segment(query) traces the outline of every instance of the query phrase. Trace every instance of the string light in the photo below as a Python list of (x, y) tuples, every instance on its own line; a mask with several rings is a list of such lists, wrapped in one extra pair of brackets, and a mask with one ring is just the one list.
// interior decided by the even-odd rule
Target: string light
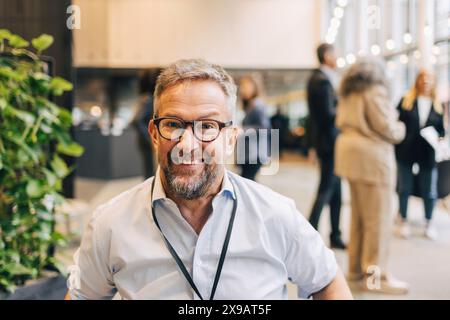
[(354, 54), (349, 54), (346, 56), (346, 60), (349, 65), (350, 63), (350, 65), (355, 63), (356, 62), (356, 58)]
[(327, 36), (326, 39), (325, 39), (328, 44), (333, 44), (335, 42), (335, 38), (330, 36)]
[(405, 54), (404, 54), (400, 56), (400, 63), (405, 64), (407, 64), (409, 61), (409, 57)]
[(411, 44), (412, 42), (412, 35), (409, 33), (405, 33), (403, 37), (403, 39), (406, 45), (407, 44)]
[(95, 105), (90, 108), (90, 113), (93, 117), (97, 117), (97, 118), (101, 116), (102, 114), (102, 109), (98, 106)]
[(343, 18), (344, 14), (344, 9), (341, 7), (336, 7), (334, 11), (334, 16), (339, 19)]
[(386, 42), (386, 47), (388, 50), (392, 50), (395, 49), (395, 41), (392, 39), (388, 39)]
[(340, 68), (344, 68), (346, 66), (346, 62), (344, 58), (341, 57), (337, 59), (337, 66)]
[(376, 56), (377, 56), (381, 53), (381, 49), (379, 45), (375, 44), (371, 47), (371, 53)]
[(334, 10), (334, 14), (332, 19), (331, 19), (329, 27), (325, 37), (325, 41), (330, 44), (334, 44), (335, 41), (341, 25), (341, 20), (343, 17), (345, 12), (344, 7), (348, 4), (347, 0), (340, 0), (339, 2), (338, 0), (338, 5)]
[(337, 30), (340, 26), (341, 22), (340, 19), (339, 19), (335, 17), (331, 20), (331, 24), (330, 24), (332, 28)]

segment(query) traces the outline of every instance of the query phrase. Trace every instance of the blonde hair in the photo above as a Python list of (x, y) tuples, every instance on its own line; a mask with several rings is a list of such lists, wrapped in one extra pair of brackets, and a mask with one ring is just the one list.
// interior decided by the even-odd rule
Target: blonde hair
[(420, 78), (424, 76), (429, 75), (433, 78), (433, 85), (431, 91), (431, 97), (433, 104), (433, 109), (439, 114), (443, 114), (443, 109), (442, 105), (439, 100), (436, 93), (436, 82), (434, 76), (426, 70), (421, 70), (417, 76), (415, 82), (414, 86), (409, 90), (403, 98), (402, 107), (405, 110), (411, 111), (413, 109), (414, 103), (418, 96), (418, 87)]

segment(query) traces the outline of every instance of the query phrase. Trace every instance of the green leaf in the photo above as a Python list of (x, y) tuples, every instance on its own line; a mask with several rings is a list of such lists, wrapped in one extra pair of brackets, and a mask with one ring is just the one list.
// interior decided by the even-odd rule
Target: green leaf
[(31, 148), (19, 138), (18, 138), (14, 136), (7, 136), (7, 139), (13, 142), (22, 148), (32, 159), (37, 165), (38, 162), (38, 154)]
[(26, 191), (28, 196), (29, 196), (32, 198), (38, 198), (42, 196), (45, 192), (45, 189), (42, 183), (43, 182), (41, 182), (37, 180), (30, 180), (27, 184)]
[(2, 268), (10, 274), (13, 275), (28, 275), (32, 274), (32, 269), (26, 267), (19, 263), (11, 263), (7, 264)]
[(67, 144), (59, 143), (57, 146), (57, 152), (58, 152), (62, 154), (74, 157), (78, 157), (82, 155), (84, 153), (84, 149), (82, 146), (75, 142), (71, 142), (73, 143)]
[(50, 88), (52, 89), (54, 95), (62, 95), (64, 91), (70, 91), (73, 89), (73, 85), (68, 81), (60, 77), (55, 77), (51, 80), (50, 84)]
[(0, 154), (0, 170), (4, 169), (3, 168), (3, 164), (2, 157)]
[(50, 122), (50, 123), (54, 123), (59, 124), (60, 122), (60, 121), (57, 116), (53, 115), (48, 109), (43, 109), (40, 111), (40, 115), (42, 116)]
[(51, 187), (53, 187), (57, 184), (58, 178), (54, 173), (46, 168), (44, 168), (42, 169), (45, 175), (47, 180), (47, 184)]
[(28, 153), (26, 153), (23, 149), (19, 149), (17, 152), (17, 154), (16, 159), (17, 159), (15, 164), (19, 165), (20, 166), (24, 166), (28, 160), (29, 161), (31, 159)]
[(17, 48), (24, 48), (29, 46), (29, 42), (17, 35), (11, 35), (9, 38), (9, 43), (12, 47)]
[(55, 155), (51, 163), (51, 166), (56, 175), (60, 178), (64, 178), (66, 176), (70, 173), (70, 171), (66, 164), (59, 156)]
[(2, 98), (0, 98), (0, 110), (2, 111), (6, 108), (7, 104), (7, 103), (6, 99)]
[(32, 39), (32, 46), (40, 52), (46, 49), (52, 45), (54, 41), (54, 38), (50, 35), (46, 34), (42, 34), (37, 38)]
[(20, 110), (12, 107), (9, 107), (8, 110), (11, 114), (15, 116), (24, 122), (28, 125), (33, 125), (35, 121), (35, 116), (31, 113), (27, 111)]
[(42, 131), (47, 134), (51, 134), (53, 130), (50, 126), (47, 125), (42, 123), (40, 127), (41, 131)]
[(33, 79), (38, 80), (50, 81), (51, 79), (51, 78), (48, 74), (41, 72), (36, 72), (31, 75)]
[(58, 118), (61, 119), (62, 123), (66, 125), (71, 126), (72, 122), (72, 116), (71, 114), (68, 110), (64, 108), (60, 108), (59, 111)]
[(11, 36), (12, 35), (10, 31), (6, 29), (0, 29), (0, 41), (2, 41), (4, 39), (9, 39)]
[(20, 81), (22, 80), (22, 76), (11, 68), (7, 66), (0, 66), (0, 76), (2, 76), (16, 81)]

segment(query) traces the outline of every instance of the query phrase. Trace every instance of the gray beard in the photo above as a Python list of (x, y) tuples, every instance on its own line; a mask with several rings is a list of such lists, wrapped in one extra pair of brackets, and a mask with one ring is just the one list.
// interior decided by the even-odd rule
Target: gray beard
[(178, 181), (177, 176), (171, 169), (174, 165), (169, 161), (169, 165), (162, 168), (166, 179), (166, 182), (171, 193), (172, 193), (178, 198), (186, 200), (191, 200), (198, 199), (205, 196), (210, 188), (212, 186), (218, 175), (218, 169), (216, 165), (206, 165), (204, 171), (198, 176), (198, 180), (193, 183), (183, 183)]

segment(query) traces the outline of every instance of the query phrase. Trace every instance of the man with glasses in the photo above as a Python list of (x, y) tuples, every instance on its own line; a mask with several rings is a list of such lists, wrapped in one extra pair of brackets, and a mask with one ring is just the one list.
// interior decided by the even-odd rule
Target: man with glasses
[(96, 210), (83, 237), (81, 245), (74, 257), (77, 280), (72, 276), (68, 284), (71, 299), (100, 299), (111, 298), (117, 293), (125, 299), (287, 299), (286, 283), (290, 280), (299, 286), (299, 296), (327, 299), (351, 298), (350, 292), (332, 253), (323, 243), (320, 236), (295, 208), (294, 202), (256, 183), (225, 170), (226, 159), (232, 154), (236, 141), (237, 129), (233, 121), (236, 104), (236, 87), (231, 77), (219, 66), (200, 60), (181, 60), (169, 66), (159, 76), (154, 96), (155, 114), (149, 125), (149, 132), (158, 155), (159, 167), (154, 177), (116, 197)]

